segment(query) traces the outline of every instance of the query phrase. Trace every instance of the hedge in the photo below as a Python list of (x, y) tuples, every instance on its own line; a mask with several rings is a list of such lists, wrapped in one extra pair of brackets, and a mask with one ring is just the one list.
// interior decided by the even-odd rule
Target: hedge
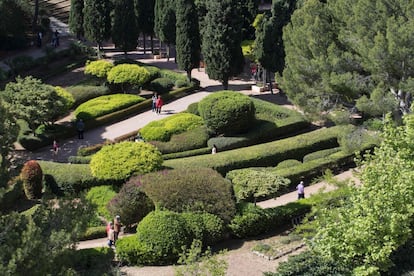
[(106, 226), (96, 226), (94, 227), (88, 227), (85, 232), (79, 239), (80, 241), (84, 241), (94, 239), (103, 238), (107, 237), (106, 228)]
[(168, 78), (169, 79), (174, 83), (179, 80), (186, 81), (187, 81), (187, 79), (186, 75), (166, 69), (161, 69), (160, 72), (160, 77), (164, 78)]
[(189, 150), (181, 152), (178, 152), (166, 154), (163, 155), (163, 159), (166, 160), (180, 158), (206, 154), (211, 153), (211, 148), (207, 147), (203, 147), (205, 148), (193, 149), (195, 150)]
[[(70, 267), (74, 269), (78, 274), (75, 275), (107, 275), (111, 272), (112, 268), (112, 262), (115, 256), (114, 252), (111, 248), (107, 247), (101, 247), (99, 248), (94, 248), (75, 250), (69, 250), (64, 253), (59, 259), (58, 257), (59, 262), (55, 264), (57, 268), (58, 267)], [(68, 275), (73, 275), (69, 273)]]
[(91, 156), (69, 156), (68, 158), (68, 162), (72, 164), (89, 164), (91, 160)]
[(58, 163), (47, 161), (38, 161), (41, 167), (44, 175), (45, 186), (51, 190), (54, 194), (59, 195), (79, 193), (81, 191), (94, 186), (117, 184), (119, 184), (115, 181), (110, 181), (100, 180), (92, 176), (91, 171), (89, 165), (85, 164), (72, 164)]
[(74, 112), (74, 114), (78, 119), (80, 118), (86, 121), (95, 118), (121, 110), (129, 107), (141, 102), (145, 100), (145, 99), (139, 96), (130, 94), (115, 94), (111, 95), (107, 95), (98, 97), (88, 101), (78, 106)]
[(109, 88), (105, 86), (80, 85), (75, 85), (77, 86), (72, 86), (66, 87), (66, 90), (70, 93), (71, 93), (75, 100), (74, 106), (76, 107), (85, 102), (86, 102), (91, 99), (101, 96), (105, 95), (110, 94)]
[(286, 159), (296, 159), (300, 160), (307, 154), (319, 150), (336, 147), (338, 146), (337, 137), (348, 128), (340, 126), (322, 129), (280, 140), (263, 144), (223, 152), (219, 152), (213, 156), (207, 155), (188, 157), (177, 159), (166, 160), (163, 166), (173, 168), (200, 167), (205, 167), (212, 168), (224, 175), (231, 170), (249, 167), (260, 167), (273, 166)]
[(334, 148), (318, 151), (314, 152), (304, 156), (303, 161), (305, 163), (313, 160), (322, 158), (327, 157), (334, 153), (341, 151), (341, 148), (339, 147), (335, 148)]
[(159, 94), (163, 94), (167, 93), (172, 90), (172, 89), (174, 86), (174, 82), (168, 78), (159, 78), (152, 80), (150, 84), (151, 90)]

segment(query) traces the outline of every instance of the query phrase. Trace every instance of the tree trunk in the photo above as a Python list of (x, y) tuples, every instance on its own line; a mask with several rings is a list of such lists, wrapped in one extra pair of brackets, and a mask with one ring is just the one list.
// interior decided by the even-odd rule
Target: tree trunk
[(32, 24), (32, 31), (33, 35), (36, 35), (37, 24), (39, 11), (39, 0), (35, 0), (34, 3), (34, 14)]
[(143, 33), (143, 42), (144, 56), (146, 53), (146, 35), (147, 34)]
[(167, 62), (169, 62), (170, 54), (170, 44), (168, 44), (167, 47)]
[(228, 79), (227, 77), (224, 81), (223, 79), (222, 86), (223, 84), (223, 89), (226, 90), (228, 90)]
[(151, 51), (153, 54), (154, 50), (153, 36), (152, 33), (150, 37), (151, 43)]
[(191, 81), (191, 73), (192, 69), (190, 69), (186, 71), (187, 75), (187, 78), (190, 83)]
[(97, 54), (99, 60), (101, 57), (100, 49), (101, 47), (100, 43), (98, 41), (97, 46)]

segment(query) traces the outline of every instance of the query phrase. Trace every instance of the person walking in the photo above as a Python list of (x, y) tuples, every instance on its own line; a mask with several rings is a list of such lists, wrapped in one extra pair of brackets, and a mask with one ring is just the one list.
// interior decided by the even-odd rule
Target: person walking
[(161, 113), (161, 109), (163, 105), (163, 101), (160, 95), (158, 95), (158, 97), (156, 101), (156, 113), (159, 114)]
[(114, 226), (111, 221), (111, 223), (107, 225), (109, 226), (109, 228), (107, 232), (108, 244), (109, 247), (111, 247), (115, 245), (115, 235)]
[(217, 148), (215, 144), (214, 144), (212, 148), (212, 152), (210, 153), (215, 154), (217, 153)]
[(59, 150), (59, 146), (56, 140), (54, 140), (53, 143), (53, 152), (55, 156), (57, 155)]
[(78, 134), (78, 139), (84, 139), (84, 130), (85, 126), (83, 120), (81, 119), (79, 119), (76, 124), (76, 126)]
[(153, 93), (152, 98), (152, 111), (154, 112), (156, 111), (156, 107), (157, 95), (156, 93)]
[(120, 217), (119, 215), (115, 215), (117, 216), (115, 217), (113, 227), (114, 225), (114, 244), (116, 244), (116, 242), (119, 236), (119, 234), (121, 231), (122, 224), (121, 223)]
[(300, 182), (297, 186), (296, 188), (298, 192), (298, 199), (302, 199), (305, 198), (304, 186), (304, 182), (302, 181), (300, 181)]

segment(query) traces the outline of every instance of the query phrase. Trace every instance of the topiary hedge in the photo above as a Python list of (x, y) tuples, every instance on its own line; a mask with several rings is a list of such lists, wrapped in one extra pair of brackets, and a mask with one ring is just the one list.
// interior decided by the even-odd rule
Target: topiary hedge
[(23, 186), (26, 197), (31, 200), (34, 199), (40, 199), (42, 196), (42, 190), (43, 186), (42, 182), (43, 178), (43, 173), (41, 168), (38, 162), (34, 160), (30, 160), (25, 163), (20, 173), (20, 177), (23, 183)]
[(209, 213), (198, 213), (186, 212), (181, 214), (181, 215), (185, 220), (188, 228), (191, 233), (192, 240), (196, 239), (201, 241), (204, 246), (213, 245), (220, 241), (224, 239), (226, 233), (225, 222), (217, 216)]
[[(337, 152), (341, 151), (341, 147), (336, 147), (338, 148), (334, 148), (318, 151), (308, 154), (304, 156), (303, 161), (304, 163), (307, 162), (318, 159), (327, 157)], [(281, 169), (281, 167), (277, 167), (280, 169)]]
[(195, 212), (207, 212), (216, 215), (228, 223), (235, 213), (235, 203), (232, 197), (232, 190), (231, 183), (226, 180), (219, 174), (211, 169), (205, 168), (192, 168), (169, 170), (147, 174), (130, 180), (137, 184), (143, 184), (143, 190), (158, 208), (163, 208), (178, 212), (190, 211)]
[(130, 86), (140, 87), (144, 84), (150, 80), (150, 74), (147, 69), (138, 65), (134, 64), (119, 64), (114, 67), (108, 72), (107, 77), (107, 81), (112, 84), (119, 85), (120, 89), (124, 92), (128, 90)]
[(147, 173), (159, 169), (163, 161), (161, 154), (155, 147), (147, 143), (141, 142), (122, 142), (116, 144), (103, 146), (101, 150), (94, 155), (91, 160), (90, 166), (92, 174), (99, 179), (123, 181), (134, 175)]
[(172, 89), (174, 86), (174, 82), (168, 78), (158, 78), (151, 81), (150, 86), (151, 90), (158, 93), (159, 94), (163, 94), (167, 93), (172, 90)]
[(108, 73), (113, 67), (114, 65), (109, 61), (105, 60), (89, 61), (89, 59), (86, 63), (84, 74), (89, 74), (95, 76), (99, 78), (106, 78)]
[(161, 153), (166, 154), (171, 153), (182, 152), (190, 150), (203, 148), (206, 147), (210, 135), (208, 130), (205, 126), (201, 126), (178, 134), (173, 134), (168, 142), (154, 141), (149, 142), (157, 147)]
[(45, 186), (53, 193), (57, 195), (67, 195), (76, 194), (83, 190), (87, 189), (91, 187), (96, 186), (111, 184), (119, 184), (115, 181), (100, 180), (92, 176), (89, 165), (85, 164), (72, 164), (58, 163), (46, 161), (38, 161), (41, 167), (44, 174), (44, 178)]
[(328, 128), (318, 130), (288, 138), (272, 142), (224, 152), (219, 152), (213, 156), (209, 155), (196, 156), (177, 159), (167, 160), (163, 163), (165, 167), (176, 168), (182, 168), (191, 167), (196, 168), (203, 167), (212, 168), (224, 175), (231, 170), (250, 167), (259, 167), (272, 166), (286, 159), (296, 159), (301, 160), (305, 155), (315, 151), (338, 146), (337, 137), (348, 128), (340, 126), (336, 127)]
[[(276, 169), (289, 169), (296, 166), (302, 165), (302, 162), (295, 159), (286, 159), (288, 160), (281, 161), (281, 162), (277, 164)], [(330, 150), (329, 148), (328, 150)]]
[(82, 85), (78, 85), (74, 86), (70, 86), (65, 89), (73, 96), (73, 97), (75, 101), (73, 105), (74, 106), (76, 107), (85, 102), (86, 102), (91, 99), (101, 96), (109, 94), (110, 92), (107, 86), (102, 86)]
[(177, 81), (181, 80), (182, 81), (187, 81), (187, 76), (181, 73), (175, 72), (171, 70), (165, 69), (161, 69), (160, 72), (160, 77), (164, 78), (168, 78), (169, 79), (174, 83)]
[(185, 131), (193, 129), (203, 125), (203, 121), (201, 117), (188, 113), (179, 113), (158, 121), (153, 121), (148, 124), (139, 130), (143, 138), (147, 141), (151, 141), (155, 140), (158, 141), (170, 141), (171, 135), (181, 133)]
[(107, 95), (98, 97), (88, 101), (78, 106), (74, 112), (74, 114), (78, 119), (80, 118), (86, 121), (95, 118), (123, 109), (141, 102), (145, 100), (145, 99), (139, 96), (128, 94), (115, 94), (113, 95)]
[(205, 147), (203, 148), (196, 149), (192, 150), (189, 150), (181, 152), (178, 152), (166, 154), (163, 155), (163, 159), (166, 160), (180, 158), (206, 154), (211, 153), (211, 148), (209, 147)]
[(210, 95), (201, 100), (198, 105), (198, 110), (206, 125), (218, 134), (234, 134), (246, 132), (255, 122), (255, 106), (249, 97), (233, 91), (220, 91)]
[(96, 209), (98, 214), (108, 220), (111, 220), (113, 217), (107, 209), (107, 205), (113, 197), (117, 194), (116, 190), (113, 186), (107, 185), (103, 185), (105, 186), (92, 187), (86, 194), (86, 199), (89, 200)]
[(198, 110), (198, 102), (194, 102), (196, 103), (191, 103), (187, 108), (186, 112), (199, 116), (200, 116), (200, 114)]

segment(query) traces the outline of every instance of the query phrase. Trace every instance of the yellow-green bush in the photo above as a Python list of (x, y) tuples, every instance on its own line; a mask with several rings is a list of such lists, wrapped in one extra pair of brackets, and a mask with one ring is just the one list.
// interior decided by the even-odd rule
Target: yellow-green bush
[(203, 125), (203, 121), (201, 117), (188, 113), (179, 113), (158, 121), (154, 121), (141, 128), (140, 132), (143, 137), (146, 141), (154, 141), (152, 140), (161, 141), (169, 141), (172, 134), (176, 134), (199, 127), (199, 126)]
[(127, 86), (134, 85), (138, 87), (142, 86), (144, 83), (148, 82), (150, 78), (150, 74), (147, 69), (138, 65), (134, 64), (121, 64), (114, 67), (108, 72), (107, 77), (108, 83), (121, 84), (123, 91), (127, 90)]
[(106, 207), (107, 205), (110, 201), (117, 193), (114, 188), (113, 186), (105, 185), (103, 186), (93, 187), (87, 192), (86, 197), (96, 208), (98, 214), (108, 220), (110, 220), (112, 216), (109, 212)]
[(106, 78), (109, 71), (113, 68), (113, 64), (110, 62), (106, 60), (99, 60), (95, 61), (87, 61), (85, 68), (85, 74), (89, 74), (100, 78)]
[(81, 118), (84, 120), (89, 120), (123, 109), (136, 104), (145, 100), (145, 99), (141, 97), (136, 95), (126, 94), (115, 94), (113, 95), (101, 96), (88, 101), (82, 104), (76, 108), (74, 114), (77, 118)]
[(74, 105), (75, 101), (75, 100), (72, 94), (70, 93), (65, 89), (59, 86), (56, 86), (55, 89), (59, 97), (62, 97), (60, 98), (64, 99), (65, 105), (65, 109), (69, 110)]
[(156, 170), (160, 168), (163, 161), (161, 154), (154, 146), (143, 142), (121, 142), (121, 143), (105, 146), (92, 157), (90, 165), (92, 175), (100, 179), (117, 180), (125, 180), (134, 175), (148, 173)]

